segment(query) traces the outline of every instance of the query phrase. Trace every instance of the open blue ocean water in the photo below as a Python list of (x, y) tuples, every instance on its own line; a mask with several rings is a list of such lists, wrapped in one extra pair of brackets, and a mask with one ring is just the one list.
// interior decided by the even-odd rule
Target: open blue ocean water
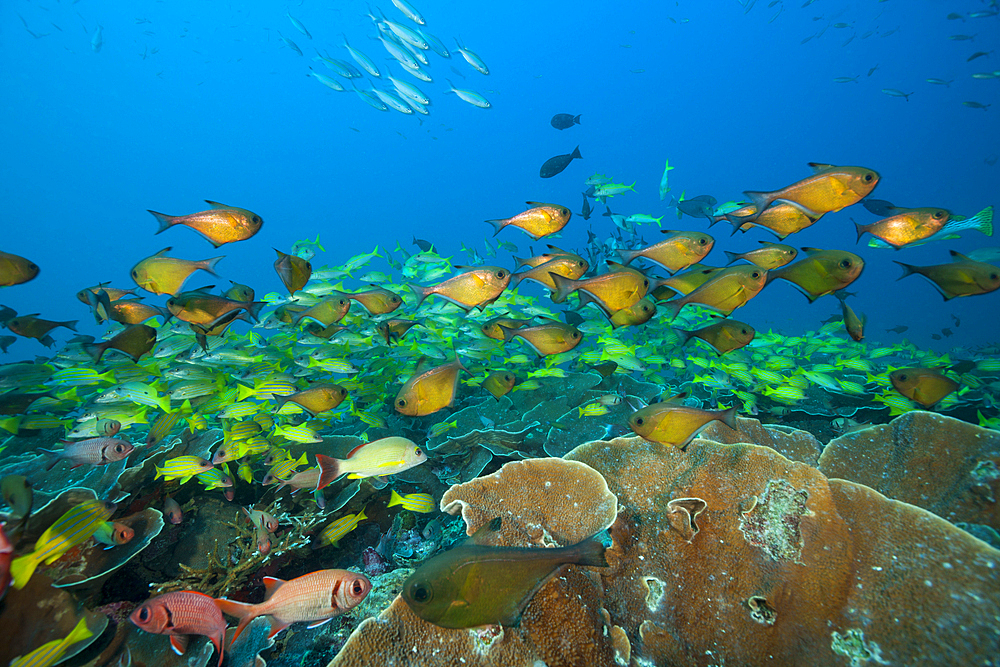
[[(935, 638), (929, 609), (948, 598), (912, 602), (912, 634), (895, 632), (857, 597), (829, 622), (834, 640), (773, 648), (784, 664), (836, 664), (843, 659), (932, 664), (988, 659), (1000, 625), (1000, 583), (991, 565), (1000, 547), (992, 493), (998, 489), (1000, 242), (990, 223), (1000, 190), (1000, 11), (997, 0), (670, 0), (663, 2), (232, 1), (6, 0), (0, 6), (0, 250), (37, 264), (37, 278), (0, 288), (0, 311), (76, 325), (52, 329), (52, 346), (1, 327), (0, 380), (0, 623), (24, 622), (0, 651), (0, 662), (31, 654), (34, 665), (210, 664), (247, 665), (457, 664), (431, 651), (443, 628), (474, 628), (478, 659), (503, 646), (525, 664), (596, 664), (622, 647), (592, 640), (593, 654), (554, 651), (519, 622), (536, 592), (565, 564), (593, 569), (645, 525), (674, 526), (689, 546), (718, 539), (724, 512), (689, 494), (682, 473), (641, 501), (617, 467), (577, 444), (639, 434), (634, 452), (667, 451), (646, 469), (726, 456), (693, 439), (699, 432), (752, 431), (739, 417), (778, 425), (766, 444), (816, 474), (805, 481), (777, 465), (774, 479), (811, 489), (836, 477), (871, 485), (915, 531), (892, 546), (913, 557), (894, 578), (919, 580), (931, 561), (968, 563), (968, 579), (939, 579), (941, 589), (978, 601), (942, 609), (947, 639)], [(483, 306), (469, 313), (417, 290), (484, 265), (517, 272), (519, 259), (571, 250), (591, 264), (583, 280), (607, 273), (622, 252), (663, 241), (667, 230), (708, 233), (715, 244), (699, 264), (717, 267), (765, 242), (857, 254), (865, 269), (838, 293), (864, 321), (864, 342), (850, 341), (833, 288), (810, 300), (788, 280), (776, 280), (727, 314), (757, 330), (747, 349), (713, 350), (695, 340), (682, 347), (671, 327), (694, 329), (717, 321), (694, 306), (672, 320), (665, 296), (649, 322), (613, 329), (615, 290), (555, 304), (548, 288), (530, 281), (495, 294), (480, 286), (448, 292)], [(76, 295), (90, 285), (132, 289), (149, 304), (165, 307), (170, 296), (137, 288), (132, 267), (165, 248), (185, 261), (221, 257), (214, 275), (195, 271), (184, 288), (250, 286), (262, 304), (258, 323), (246, 312), (222, 338), (195, 341), (187, 311), (156, 327), (157, 344), (131, 361), (113, 346), (99, 362), (84, 352), (124, 329), (99, 320)], [(904, 418), (935, 460), (954, 457), (956, 473), (898, 458), (894, 475), (943, 480), (960, 511), (823, 466), (818, 455), (828, 440)], [(781, 240), (760, 225), (742, 233), (721, 215), (811, 176), (811, 163), (877, 171), (875, 190)], [(564, 536), (547, 524), (536, 544), (484, 516), (498, 507), (552, 508), (533, 495), (542, 472), (562, 490), (563, 458), (586, 462), (607, 479), (606, 496), (583, 497), (584, 477), (564, 485), (581, 517)], [(568, 550), (542, 575), (516, 566), (473, 572), (516, 591), (475, 597), (464, 612), (440, 612), (421, 585), (458, 597), (448, 573), (479, 557), (472, 543), (516, 561), (504, 548), (555, 545)], [(322, 340), (277, 316), (276, 306), (310, 306), (334, 291), (354, 292), (389, 287), (404, 300), (398, 311), (372, 314), (352, 301), (343, 332)], [(801, 556), (800, 520), (828, 515), (765, 480), (735, 506), (746, 542), (769, 549), (761, 572), (778, 560), (770, 532), (755, 544), (749, 516), (757, 505), (775, 509)], [(254, 237), (217, 248), (182, 223), (162, 231), (151, 210), (178, 217), (207, 209), (206, 200), (251, 211), (264, 220)], [(954, 233), (901, 248), (877, 247), (855, 227), (924, 206), (947, 210)], [(632, 641), (632, 664), (688, 664), (643, 640), (629, 603), (607, 596), (604, 635)], [(979, 286), (962, 295), (900, 268), (950, 264), (952, 251), (973, 257)], [(489, 221), (513, 217), (537, 203), (569, 208), (569, 223), (537, 240), (513, 223), (496, 233)], [(567, 321), (558, 334), (509, 334), (505, 344), (480, 335), (488, 319), (505, 316)], [(505, 474), (513, 492), (472, 517), (452, 517), (478, 478)], [(711, 642), (730, 664), (759, 664), (740, 640), (697, 638), (673, 627), (692, 663)], [(275, 267), (275, 250), (307, 256), (319, 276), (295, 297)], [(756, 623), (788, 622), (780, 597), (746, 589)], [(869, 544), (842, 505), (858, 562), (874, 563), (889, 551)], [(818, 437), (813, 455), (778, 443), (792, 425)], [(106, 550), (90, 538), (121, 519), (132, 534)], [(359, 656), (358, 625), (381, 612), (387, 626), (366, 626), (379, 650)], [(393, 316), (422, 323), (385, 341), (374, 325)], [(308, 614), (281, 597), (294, 589), (332, 606)], [(692, 411), (683, 425), (649, 429), (641, 422), (679, 409)], [(58, 443), (73, 438), (118, 437), (128, 450)], [(415, 86), (431, 103), (410, 105), (388, 76)], [(200, 635), (181, 659), (162, 636)], [(906, 609), (905, 595), (865, 579), (866, 588)], [(282, 614), (243, 606), (266, 598), (289, 606)], [(402, 659), (379, 631), (415, 644)], [(633, 263), (654, 279), (671, 275), (652, 261)], [(273, 631), (303, 621), (271, 647), (264, 615)], [(532, 647), (523, 655), (503, 643), (505, 632)], [(539, 172), (559, 155), (568, 163), (549, 177)], [(157, 625), (164, 609), (189, 625)], [(923, 373), (915, 385), (897, 375), (903, 367)], [(70, 633), (82, 617), (93, 639)], [(706, 213), (684, 202), (711, 197)], [(400, 60), (424, 58), (414, 75)], [(777, 202), (806, 209), (789, 193)], [(345, 45), (367, 56), (375, 75)], [(602, 197), (606, 183), (628, 186)]]

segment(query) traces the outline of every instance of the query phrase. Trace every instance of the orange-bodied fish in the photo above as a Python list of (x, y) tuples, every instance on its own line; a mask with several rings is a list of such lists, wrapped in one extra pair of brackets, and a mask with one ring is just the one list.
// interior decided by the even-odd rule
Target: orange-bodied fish
[(346, 315), (350, 307), (350, 300), (346, 294), (335, 293), (325, 298), (311, 307), (299, 313), (294, 319), (295, 323), (299, 323), (305, 318), (310, 318), (320, 323), (325, 327), (338, 322)]
[(519, 337), (525, 341), (539, 356), (544, 356), (566, 352), (576, 347), (582, 340), (582, 334), (576, 327), (560, 322), (549, 322), (540, 325), (511, 329), (501, 326), (504, 336), (505, 343)]
[(768, 271), (752, 265), (740, 265), (724, 269), (699, 287), (685, 295), (663, 303), (671, 320), (677, 315), (686, 304), (695, 303), (727, 315), (745, 304), (762, 290), (767, 281)]
[(696, 436), (713, 421), (720, 421), (733, 430), (738, 430), (736, 419), (736, 406), (724, 410), (714, 411), (695, 408), (668, 401), (649, 405), (635, 412), (629, 419), (629, 425), (635, 433), (650, 441), (679, 447), (683, 451)]
[(215, 602), (223, 613), (240, 619), (232, 641), (236, 640), (252, 620), (260, 616), (269, 616), (271, 624), (269, 638), (296, 622), (311, 622), (310, 627), (318, 627), (331, 619), (352, 609), (366, 597), (371, 589), (371, 583), (363, 574), (342, 570), (318, 570), (288, 581), (264, 576), (265, 601), (256, 605), (221, 598)]
[(818, 163), (808, 163), (814, 170), (813, 175), (779, 190), (770, 192), (746, 191), (744, 193), (756, 207), (758, 213), (765, 211), (770, 205), (779, 200), (798, 206), (806, 215), (817, 218), (826, 213), (838, 211), (859, 201), (870, 194), (881, 178), (878, 173), (868, 168), (851, 166), (843, 167)]
[(511, 329), (515, 329), (531, 325), (531, 320), (520, 320), (501, 316), (489, 320), (481, 326), (481, 330), (484, 335), (495, 340), (504, 340), (504, 333), (501, 326)]
[(376, 328), (378, 332), (385, 340), (390, 347), (394, 342), (398, 342), (409, 329), (419, 324), (419, 322), (402, 319), (390, 319), (379, 323)]
[(571, 279), (578, 279), (585, 274), (590, 267), (587, 261), (576, 255), (569, 254), (565, 255), (542, 255), (549, 260), (535, 266), (527, 271), (513, 274), (511, 281), (515, 288), (524, 280), (532, 280), (541, 284), (552, 290), (556, 290), (556, 285), (550, 274), (555, 274)]
[(372, 315), (380, 315), (387, 314), (394, 311), (400, 307), (403, 303), (401, 297), (397, 294), (389, 290), (374, 285), (375, 289), (354, 293), (344, 294), (350, 299), (358, 302)]
[(680, 339), (680, 345), (684, 345), (692, 338), (697, 338), (702, 340), (714, 349), (719, 356), (748, 345), (753, 339), (755, 335), (755, 329), (748, 324), (734, 320), (722, 319), (710, 325), (694, 330), (672, 329)]
[(451, 405), (454, 400), (460, 370), (466, 370), (457, 357), (454, 361), (429, 369), (423, 369), (419, 363), (415, 372), (399, 391), (394, 402), (394, 407), (399, 413), (410, 416), (426, 416)]
[(860, 342), (864, 337), (864, 327), (866, 320), (865, 316), (858, 317), (847, 303), (845, 299), (841, 299), (842, 313), (845, 329), (853, 340)]
[(669, 278), (657, 281), (655, 286), (651, 285), (651, 292), (654, 298), (660, 301), (672, 298), (678, 294), (685, 295), (690, 293), (716, 276), (725, 269), (721, 267), (713, 267), (697, 264), (687, 271), (677, 274)]
[(148, 353), (156, 343), (157, 337), (156, 329), (143, 324), (135, 324), (128, 327), (107, 341), (100, 343), (83, 345), (85, 351), (92, 357), (95, 362), (99, 362), (107, 349), (115, 348), (130, 357), (137, 362), (142, 355)]
[(112, 300), (108, 312), (109, 319), (124, 324), (140, 324), (154, 317), (162, 317), (164, 324), (174, 316), (167, 309), (154, 305), (143, 303), (141, 297), (136, 299), (128, 299)]
[(274, 249), (278, 257), (274, 263), (274, 267), (279, 277), (291, 295), (300, 290), (308, 283), (312, 272), (312, 267), (310, 262), (295, 255), (290, 255)]
[(504, 227), (514, 226), (522, 229), (536, 240), (559, 231), (567, 224), (572, 214), (570, 210), (564, 206), (528, 201), (527, 205), (534, 207), (507, 219), (486, 220), (495, 227), (495, 237)]
[(615, 312), (611, 315), (610, 320), (612, 325), (615, 329), (626, 326), (637, 326), (645, 323), (651, 319), (656, 313), (656, 306), (655, 302), (651, 297), (647, 296), (637, 302), (629, 307)]
[(112, 303), (122, 298), (127, 295), (136, 296), (135, 288), (128, 289), (124, 289), (108, 287), (108, 283), (103, 283), (98, 285), (80, 290), (76, 295), (79, 301), (86, 305), (90, 305), (92, 301), (92, 297), (87, 294), (97, 295), (102, 290), (107, 294), (109, 299)]
[(174, 591), (145, 601), (134, 610), (129, 617), (136, 626), (145, 631), (153, 634), (168, 635), (171, 647), (179, 656), (185, 653), (190, 635), (205, 636), (209, 638), (219, 654), (218, 667), (222, 666), (226, 628), (226, 623), (219, 608), (214, 599), (207, 595), (193, 591)]
[(668, 238), (658, 243), (640, 249), (628, 250), (624, 249), (619, 251), (625, 265), (629, 264), (637, 258), (644, 258), (660, 266), (672, 274), (696, 264), (710, 252), (714, 245), (714, 238), (702, 232), (661, 230), (665, 234), (670, 234)]
[(336, 384), (321, 384), (313, 386), (308, 389), (287, 395), (271, 394), (276, 402), (278, 411), (288, 402), (297, 404), (314, 417), (318, 414), (336, 408), (349, 396), (347, 390)]
[(263, 220), (255, 213), (241, 208), (233, 207), (208, 200), (204, 200), (212, 207), (208, 210), (181, 216), (172, 216), (148, 210), (157, 220), (160, 226), (155, 234), (159, 234), (176, 225), (184, 225), (193, 229), (204, 237), (217, 248), (225, 244), (249, 239), (257, 233), (263, 224)]
[(944, 368), (937, 369), (927, 368), (901, 368), (890, 373), (890, 379), (895, 389), (901, 394), (925, 407), (930, 407), (958, 389), (959, 385), (941, 373)]
[(938, 232), (950, 219), (951, 213), (944, 209), (928, 207), (911, 209), (893, 209), (899, 212), (891, 216), (867, 225), (861, 225), (855, 222), (858, 242), (866, 232), (898, 249), (907, 245), (927, 238)]
[(516, 263), (515, 272), (526, 266), (533, 268), (545, 263), (556, 257), (571, 257), (578, 258), (582, 260), (583, 258), (570, 251), (566, 251), (548, 243), (547, 247), (551, 252), (527, 258), (522, 258), (514, 257)]
[(503, 268), (494, 266), (468, 267), (456, 265), (455, 268), (469, 270), (435, 285), (427, 287), (411, 284), (411, 289), (419, 296), (418, 307), (429, 295), (437, 295), (467, 311), (477, 307), (481, 310), (487, 305), (495, 301), (506, 288), (511, 280), (511, 273)]
[(938, 290), (946, 301), (952, 298), (985, 294), (1000, 289), (1000, 269), (996, 266), (988, 263), (975, 261), (955, 251), (950, 251), (953, 262), (946, 264), (923, 266), (915, 266), (896, 261), (904, 269), (901, 279), (913, 274), (919, 274), (927, 278)]
[(609, 318), (613, 313), (633, 305), (646, 295), (650, 285), (649, 279), (639, 271), (614, 262), (607, 262), (611, 270), (607, 273), (583, 280), (575, 280), (554, 274), (551, 276), (557, 287), (551, 298), (554, 303), (563, 303), (572, 292), (581, 291), (581, 306), (589, 302), (595, 302)]
[(757, 207), (752, 204), (724, 215), (734, 225), (733, 234), (738, 230), (747, 231), (754, 226), (759, 226), (767, 229), (773, 233), (780, 239), (784, 239), (789, 235), (800, 231), (814, 224), (821, 216), (817, 215), (810, 215), (794, 204), (786, 202), (776, 201), (765, 210), (759, 213)]
[(170, 251), (172, 247), (167, 247), (155, 254), (142, 260), (131, 269), (131, 276), (139, 287), (155, 294), (167, 294), (174, 295), (180, 292), (183, 284), (193, 272), (200, 269), (217, 276), (215, 269), (218, 262), (222, 260), (223, 256), (203, 260), (193, 261), (167, 257), (166, 253)]
[(234, 301), (245, 302), (252, 302), (255, 298), (255, 291), (249, 286), (230, 281), (232, 286), (223, 293), (223, 296)]
[(786, 280), (798, 288), (812, 302), (820, 297), (845, 288), (859, 277), (864, 267), (864, 261), (857, 255), (846, 251), (834, 250), (823, 250), (807, 247), (802, 249), (808, 256), (794, 263), (770, 272), (768, 282), (780, 279)]
[(493, 396), (498, 399), (510, 392), (516, 382), (516, 376), (511, 372), (505, 369), (501, 369), (490, 373), (482, 385)]
[(7, 321), (6, 326), (12, 332), (23, 337), (37, 339), (50, 346), (53, 341), (47, 334), (56, 327), (65, 327), (75, 332), (78, 320), (68, 321), (50, 321), (36, 317), (39, 313), (27, 315), (17, 316)]
[(5, 286), (11, 286), (25, 283), (35, 278), (38, 274), (40, 269), (35, 263), (23, 257), (0, 251), (0, 287)]
[(263, 302), (238, 302), (219, 295), (214, 295), (202, 290), (180, 292), (167, 300), (167, 309), (177, 318), (188, 323), (202, 325), (207, 328), (212, 328), (229, 314), (245, 310), (251, 319), (256, 320), (260, 309), (267, 304)]
[(798, 253), (797, 249), (789, 245), (760, 241), (763, 247), (740, 254), (724, 251), (729, 260), (726, 264), (731, 264), (741, 259), (748, 261), (761, 268), (768, 270), (779, 268), (789, 263), (795, 259)]

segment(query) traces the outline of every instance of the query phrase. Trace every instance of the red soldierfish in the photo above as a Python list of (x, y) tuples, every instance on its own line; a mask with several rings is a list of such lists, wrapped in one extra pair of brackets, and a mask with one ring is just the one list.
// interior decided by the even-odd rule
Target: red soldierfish
[(241, 619), (232, 639), (233, 643), (253, 619), (265, 615), (271, 617), (271, 630), (268, 637), (272, 637), (292, 623), (299, 622), (310, 622), (309, 628), (317, 627), (354, 607), (364, 599), (371, 589), (371, 583), (364, 575), (350, 571), (330, 569), (316, 571), (286, 582), (280, 579), (265, 577), (266, 600), (259, 604), (242, 603), (223, 598), (214, 601), (224, 613)]
[(4, 525), (0, 523), (0, 600), (2, 600), (12, 580), (10, 573), (10, 564), (13, 557), (14, 547), (8, 539), (4, 530)]
[(83, 465), (100, 466), (124, 459), (134, 450), (134, 446), (129, 442), (119, 439), (104, 437), (98, 437), (75, 442), (66, 442), (62, 451), (40, 450), (53, 457), (50, 461), (47, 469), (51, 470), (60, 460), (66, 460), (70, 462), (73, 468)]
[(191, 591), (179, 591), (165, 594), (148, 600), (134, 610), (129, 619), (139, 628), (149, 633), (169, 635), (171, 647), (179, 655), (183, 655), (188, 643), (188, 635), (201, 635), (209, 637), (219, 653), (218, 665), (221, 667), (223, 660), (223, 645), (226, 629), (226, 623), (214, 599), (207, 595)]

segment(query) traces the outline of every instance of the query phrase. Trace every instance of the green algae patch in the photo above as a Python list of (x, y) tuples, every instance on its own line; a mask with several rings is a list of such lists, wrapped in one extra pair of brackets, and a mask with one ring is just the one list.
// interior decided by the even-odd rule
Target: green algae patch
[(864, 634), (861, 630), (850, 629), (842, 635), (836, 631), (832, 632), (831, 648), (836, 654), (845, 656), (849, 659), (851, 667), (858, 667), (872, 661), (878, 664), (889, 664), (882, 658), (879, 646), (873, 642), (865, 641)]
[(766, 488), (759, 498), (752, 498), (749, 508), (742, 512), (740, 520), (740, 529), (748, 543), (763, 549), (776, 561), (791, 561), (798, 562), (803, 544), (800, 529), (801, 517), (807, 513), (806, 502), (808, 498), (808, 492), (804, 490), (797, 490), (785, 480), (769, 480)]

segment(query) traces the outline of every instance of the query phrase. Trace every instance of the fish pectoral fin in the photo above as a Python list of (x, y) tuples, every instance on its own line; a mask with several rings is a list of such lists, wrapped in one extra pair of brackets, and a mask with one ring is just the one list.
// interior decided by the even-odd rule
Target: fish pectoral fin
[(269, 639), (274, 637), (277, 634), (283, 630), (288, 627), (289, 623), (285, 622), (281, 622), (271, 616), (272, 620), (272, 624), (270, 632), (268, 636)]
[(170, 635), (170, 644), (172, 648), (177, 655), (182, 655), (186, 652), (189, 641), (189, 636), (187, 635), (177, 634), (179, 635)]

